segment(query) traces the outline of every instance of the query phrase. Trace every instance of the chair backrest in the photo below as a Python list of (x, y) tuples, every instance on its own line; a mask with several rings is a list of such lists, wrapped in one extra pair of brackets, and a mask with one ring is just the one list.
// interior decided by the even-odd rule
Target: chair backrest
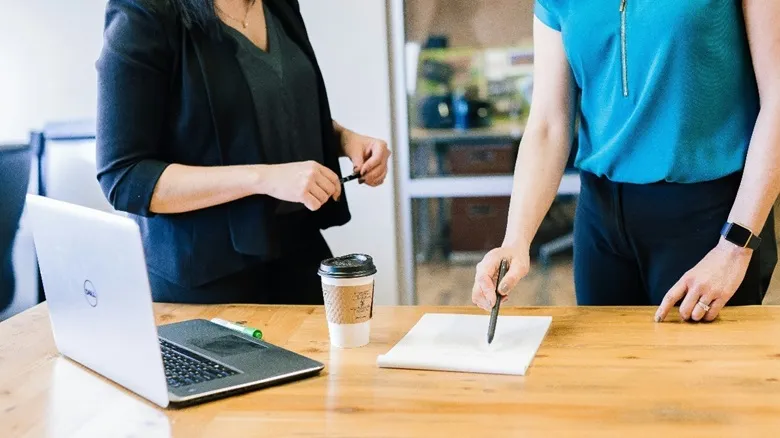
[(29, 145), (0, 145), (0, 312), (12, 301), (15, 284), (13, 275), (12, 254), (13, 245), (23, 208), (30, 177), (31, 162), (32, 156)]

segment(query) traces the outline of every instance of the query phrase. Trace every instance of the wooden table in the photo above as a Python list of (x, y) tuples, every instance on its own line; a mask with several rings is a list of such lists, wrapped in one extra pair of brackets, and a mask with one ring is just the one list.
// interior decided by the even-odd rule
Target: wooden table
[(780, 430), (780, 307), (728, 308), (717, 323), (695, 325), (678, 322), (654, 324), (652, 308), (504, 308), (506, 314), (553, 315), (553, 324), (526, 377), (520, 377), (379, 369), (374, 362), (407, 332), (424, 312), (475, 312), (470, 308), (431, 308), (409, 307), (377, 308), (373, 323), (372, 344), (357, 350), (336, 350), (329, 347), (323, 309), (308, 307), (218, 306), (213, 307), (158, 305), (156, 309), (159, 324), (197, 317), (243, 320), (263, 330), (267, 340), (321, 361), (328, 366), (319, 377), (180, 410), (162, 410), (58, 356), (53, 344), (46, 307), (42, 305), (0, 324), (0, 437), (77, 436), (214, 437), (291, 436), (447, 436), (624, 436), (733, 436), (746, 437), (775, 436)]

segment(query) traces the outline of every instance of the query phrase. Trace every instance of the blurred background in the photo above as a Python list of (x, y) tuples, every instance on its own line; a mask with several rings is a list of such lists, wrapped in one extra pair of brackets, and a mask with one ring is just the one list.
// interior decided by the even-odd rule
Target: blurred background
[[(469, 305), (475, 262), (503, 240), (511, 188), (511, 176), (533, 89), (533, 0), (299, 0), (328, 87), (334, 118), (350, 129), (388, 140), (393, 151), (393, 170), (385, 185), (376, 189), (348, 184), (354, 221), (325, 235), (335, 253), (364, 252), (375, 257), (378, 267), (376, 304)], [(33, 242), (22, 213), (23, 193), (37, 193), (111, 212), (95, 180), (94, 127), (96, 104), (96, 61), (102, 46), (105, 0), (60, 1), (56, 0), (1, 0), (4, 20), (0, 30), (0, 167), (3, 199), (0, 224), (22, 218), (14, 240), (0, 235), (0, 250), (9, 249), (0, 273), (0, 320), (42, 301)], [(530, 275), (521, 282), (511, 299), (513, 305), (575, 305), (572, 279), (571, 234), (579, 181), (571, 161), (558, 196), (531, 249), (534, 265)], [(776, 280), (766, 302), (780, 303)]]

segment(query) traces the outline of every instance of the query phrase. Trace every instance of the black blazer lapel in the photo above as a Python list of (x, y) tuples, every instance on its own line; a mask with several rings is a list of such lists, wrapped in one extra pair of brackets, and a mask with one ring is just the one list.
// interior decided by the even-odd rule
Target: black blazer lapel
[(266, 161), (268, 157), (262, 156), (260, 148), (244, 148), (234, 151), (233, 144), (238, 139), (247, 144), (256, 144), (259, 136), (255, 117), (246, 117), (247, 114), (255, 114), (255, 109), (250, 90), (236, 57), (236, 43), (225, 35), (220, 39), (216, 39), (199, 29), (193, 29), (189, 32), (203, 78), (206, 93), (221, 155), (223, 165), (252, 164)]
[(315, 53), (310, 43), (303, 19), (300, 14), (296, 0), (294, 6), (292, 0), (263, 0), (266, 5), (274, 12), (293, 38), (309, 58), (313, 61), (316, 67)]
[[(267, 6), (271, 8), (290, 35), (308, 57), (314, 68), (317, 76), (320, 93), (320, 109), (323, 120), (323, 136), (325, 140), (326, 154), (326, 165), (339, 173), (338, 157), (340, 153), (340, 147), (333, 131), (331, 114), (324, 79), (306, 30), (305, 23), (301, 14), (297, 0), (263, 0)], [(328, 156), (335, 156), (335, 159), (328, 159)]]

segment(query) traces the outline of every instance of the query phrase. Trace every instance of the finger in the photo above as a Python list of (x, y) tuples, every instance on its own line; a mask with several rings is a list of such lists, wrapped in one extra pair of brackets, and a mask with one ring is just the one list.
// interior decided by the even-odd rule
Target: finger
[[(369, 172), (369, 173), (377, 171), (381, 168), (381, 175), (377, 177), (371, 176), (372, 181), (368, 182), (374, 186), (381, 184), (387, 174), (389, 169), (389, 165), (388, 165), (390, 154), (389, 149), (388, 151), (383, 143), (381, 155), (382, 153), (382, 158), (381, 162), (374, 170)], [(365, 179), (368, 175), (364, 176)]]
[(361, 176), (365, 183), (370, 184), (375, 184), (386, 170), (387, 168), (380, 163), (380, 165), (372, 169)]
[(386, 166), (383, 173), (381, 176), (380, 176), (377, 182), (377, 185), (381, 185), (385, 180), (387, 176), (388, 172), (388, 170)]
[(388, 172), (387, 167), (383, 166), (376, 168), (372, 171), (364, 178), (364, 182), (371, 187), (375, 187), (381, 184), (384, 180)]
[(317, 211), (321, 207), (322, 203), (312, 194), (308, 192), (304, 194), (303, 203), (309, 210), (313, 211)]
[(378, 183), (377, 181), (377, 186), (383, 184), (388, 174), (388, 170), (386, 167), (385, 170), (382, 176), (380, 177)]
[(329, 200), (330, 196), (324, 189), (315, 183), (312, 183), (308, 189), (309, 193), (315, 197), (321, 205), (326, 203)]
[(383, 151), (386, 150), (386, 146), (384, 142), (375, 141), (371, 143), (368, 149), (367, 159), (364, 163), (361, 169), (361, 175), (365, 176), (371, 171), (381, 165), (385, 159), (385, 155)]
[(681, 317), (684, 321), (688, 321), (692, 320), (692, 316), (697, 307), (699, 307), (696, 303), (706, 295), (708, 291), (700, 286), (693, 284), (688, 287), (687, 292), (680, 306), (679, 311)]
[(318, 179), (318, 184), (325, 189), (326, 187), (331, 190), (327, 190), (325, 191), (337, 201), (341, 196), (342, 190), (342, 186), (339, 178), (337, 174), (328, 168), (324, 166), (319, 166), (319, 174), (327, 180), (328, 184), (320, 179)]
[[(694, 292), (699, 296), (693, 304), (693, 308), (690, 314), (690, 320), (697, 322), (701, 321), (708, 312), (708, 309), (702, 305), (699, 304), (699, 302), (709, 305), (710, 303), (714, 302), (714, 298), (711, 298), (711, 294), (707, 293), (699, 293), (697, 290), (696, 292)], [(692, 295), (689, 291), (688, 296)]]
[(328, 198), (333, 197), (335, 200), (337, 192), (337, 188), (341, 185), (339, 184), (335, 184), (329, 179), (325, 175), (318, 173), (314, 178), (314, 182), (316, 186), (320, 188), (325, 193)]
[(483, 310), (488, 311), (490, 308), (483, 295), (480, 287), (475, 280), (472, 290), (472, 302), (477, 306)]
[(481, 263), (478, 272), (477, 282), (481, 290), (482, 294), (485, 298), (490, 309), (494, 306), (496, 298), (495, 287), (495, 278), (498, 268), (498, 264), (494, 257), (487, 256)]
[(655, 321), (660, 322), (664, 321), (669, 312), (680, 299), (682, 299), (686, 292), (687, 286), (687, 277), (683, 276), (667, 293), (664, 297), (655, 315)]
[(711, 322), (715, 320), (719, 315), (721, 311), (727, 302), (727, 300), (720, 298), (718, 298), (710, 303), (710, 309), (702, 319), (707, 322)]
[(352, 162), (353, 166), (353, 172), (357, 172), (362, 169), (363, 166), (365, 161), (364, 156), (366, 152), (361, 148), (360, 154), (350, 158)]
[(480, 289), (488, 307), (488, 308), (492, 308), (494, 306), (496, 298), (495, 287), (494, 279), (486, 274), (482, 274), (478, 280), (478, 282)]
[(499, 287), (499, 291), (502, 295), (506, 296), (527, 273), (529, 269), (528, 265), (519, 259), (514, 259), (509, 261), (509, 267)]
[[(700, 295), (698, 299), (693, 304), (693, 309), (691, 310), (691, 314), (689, 318), (691, 321), (698, 322), (702, 320), (707, 313), (706, 308), (702, 306), (699, 302), (706, 304), (710, 301), (712, 301), (703, 296)], [(688, 295), (692, 295), (689, 292)]]

